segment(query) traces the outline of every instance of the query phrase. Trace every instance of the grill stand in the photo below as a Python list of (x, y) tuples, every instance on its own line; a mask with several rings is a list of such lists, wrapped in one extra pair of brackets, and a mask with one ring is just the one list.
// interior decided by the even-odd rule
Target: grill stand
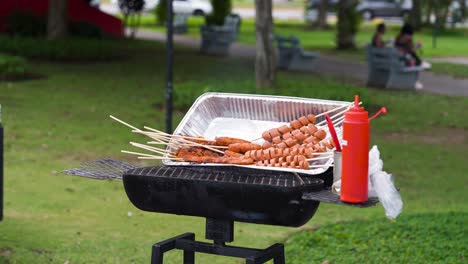
[(152, 252), (151, 264), (163, 264), (163, 257), (164, 253), (174, 249), (182, 249), (184, 253), (183, 264), (195, 264), (195, 252), (224, 256), (243, 258), (246, 260), (246, 264), (261, 264), (273, 259), (274, 264), (285, 264), (284, 245), (277, 243), (265, 249), (255, 249), (231, 246), (226, 246), (225, 242), (232, 242), (234, 237), (233, 233), (234, 225), (233, 221), (221, 220), (206, 218), (206, 239), (213, 240), (213, 243), (195, 241), (195, 233), (186, 233), (160, 242), (153, 245)]

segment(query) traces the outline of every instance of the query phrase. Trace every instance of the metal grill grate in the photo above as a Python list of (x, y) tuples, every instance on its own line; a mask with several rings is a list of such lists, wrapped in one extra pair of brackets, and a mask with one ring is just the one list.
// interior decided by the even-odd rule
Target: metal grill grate
[(294, 187), (306, 184), (315, 184), (321, 180), (309, 177), (305, 178), (301, 178), (298, 174), (286, 172), (258, 170), (246, 168), (224, 166), (220, 167), (206, 166), (163, 166), (161, 167), (147, 167), (137, 168), (126, 172), (125, 174), (130, 175), (153, 177), (159, 177), (206, 181), (210, 181), (230, 183), (250, 184), (286, 187)]
[(123, 173), (126, 171), (137, 168), (136, 166), (130, 164), (115, 160), (111, 159), (99, 159), (99, 160), (83, 163), (80, 167), (67, 170), (63, 171), (63, 173), (68, 175), (85, 177), (90, 178), (103, 180), (114, 179), (122, 179)]

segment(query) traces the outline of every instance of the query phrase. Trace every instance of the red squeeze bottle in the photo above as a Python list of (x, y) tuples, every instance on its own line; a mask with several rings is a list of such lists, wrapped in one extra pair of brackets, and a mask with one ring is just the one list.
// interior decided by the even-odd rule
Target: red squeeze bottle
[(340, 197), (341, 201), (351, 203), (360, 203), (368, 201), (368, 161), (370, 130), (370, 126), (368, 118), (368, 112), (361, 107), (359, 107), (359, 98), (356, 94), (354, 105), (350, 110), (346, 112), (343, 124), (342, 164), (341, 185), (341, 192)]

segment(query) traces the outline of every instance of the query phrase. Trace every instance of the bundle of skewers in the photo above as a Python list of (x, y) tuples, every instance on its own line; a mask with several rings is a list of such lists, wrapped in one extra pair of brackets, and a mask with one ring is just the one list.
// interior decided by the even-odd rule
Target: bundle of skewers
[[(131, 128), (132, 132), (144, 135), (152, 139), (145, 144), (130, 142), (132, 146), (151, 152), (151, 154), (122, 150), (123, 153), (137, 155), (139, 159), (159, 160), (163, 159), (180, 162), (227, 164), (302, 169), (306, 170), (330, 166), (322, 163), (332, 158), (332, 151), (337, 143), (335, 134), (333, 138), (329, 136), (330, 129), (323, 125), (326, 121), (315, 124), (317, 118), (330, 113), (339, 111), (329, 119), (337, 126), (343, 122), (343, 113), (347, 111), (352, 104), (348, 106), (342, 106), (317, 115), (308, 114), (279, 127), (262, 132), (262, 137), (249, 141), (243, 139), (228, 137), (217, 137), (213, 139), (208, 139), (200, 136), (168, 134), (153, 128), (144, 126), (144, 131), (115, 117), (109, 116), (114, 120)], [(254, 143), (262, 140), (262, 144)]]

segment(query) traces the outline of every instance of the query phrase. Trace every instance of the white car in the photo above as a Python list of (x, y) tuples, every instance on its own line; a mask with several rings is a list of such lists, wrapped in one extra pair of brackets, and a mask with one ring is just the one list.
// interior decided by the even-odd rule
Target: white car
[[(189, 14), (199, 16), (204, 16), (212, 12), (212, 6), (209, 0), (173, 0), (173, 5), (174, 13), (181, 14)], [(144, 10), (147, 11), (153, 10), (159, 4), (159, 0), (145, 0)], [(118, 6), (118, 0), (111, 0), (111, 3), (116, 6)]]

